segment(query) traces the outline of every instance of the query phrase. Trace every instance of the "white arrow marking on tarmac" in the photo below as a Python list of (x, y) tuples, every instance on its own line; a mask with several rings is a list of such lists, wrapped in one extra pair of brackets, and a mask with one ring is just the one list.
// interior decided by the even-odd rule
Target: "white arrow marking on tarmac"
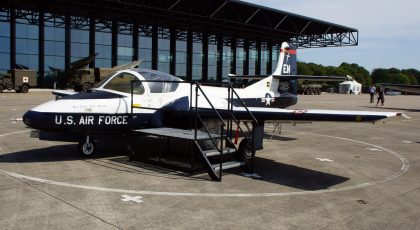
[(408, 140), (404, 140), (401, 142), (408, 144), (412, 144), (413, 142)]
[(365, 148), (368, 150), (373, 151), (377, 151), (382, 152), (383, 150), (375, 148)]
[(138, 196), (122, 195), (123, 198), (121, 200), (125, 202), (129, 202), (131, 201), (137, 203), (141, 203), (145, 202), (142, 200), (143, 198), (144, 197)]
[(314, 158), (322, 162), (332, 162), (334, 161), (329, 159), (323, 158)]

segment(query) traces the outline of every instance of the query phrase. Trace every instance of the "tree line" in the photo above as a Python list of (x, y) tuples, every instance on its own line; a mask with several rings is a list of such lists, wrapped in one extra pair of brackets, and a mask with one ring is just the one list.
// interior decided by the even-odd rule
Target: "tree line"
[(419, 84), (420, 80), (420, 71), (415, 69), (404, 69), (388, 68), (390, 69), (380, 68), (374, 69), (371, 73), (363, 67), (355, 63), (351, 64), (343, 62), (340, 66), (336, 67), (332, 66), (325, 66), (318, 64), (312, 63), (298, 62), (297, 65), (298, 70), (298, 74), (302, 75), (325, 76), (345, 76), (350, 75), (358, 82), (365, 86), (381, 83), (404, 84), (411, 84), (415, 85)]

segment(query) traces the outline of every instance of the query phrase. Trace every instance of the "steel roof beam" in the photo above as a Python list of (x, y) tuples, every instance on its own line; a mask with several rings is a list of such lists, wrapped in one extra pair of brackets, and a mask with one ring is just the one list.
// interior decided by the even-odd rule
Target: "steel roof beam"
[(275, 26), (274, 30), (277, 30), (286, 19), (287, 19), (288, 15), (285, 15), (281, 21)]
[(169, 12), (170, 11), (177, 5), (184, 0), (179, 0), (177, 1), (168, 8)]
[(228, 4), (228, 1), (225, 1), (222, 5), (213, 12), (210, 16), (210, 18), (213, 18), (222, 8)]
[(257, 9), (245, 22), (245, 24), (247, 24), (259, 13), (261, 9)]
[(300, 32), (300, 34), (304, 34), (303, 33), (306, 29), (312, 22), (313, 21), (309, 21), (305, 26)]

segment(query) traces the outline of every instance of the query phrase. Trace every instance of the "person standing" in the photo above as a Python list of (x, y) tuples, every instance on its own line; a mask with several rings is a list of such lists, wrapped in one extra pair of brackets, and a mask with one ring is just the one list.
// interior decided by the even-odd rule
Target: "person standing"
[(370, 103), (374, 103), (374, 98), (376, 91), (376, 89), (374, 85), (370, 86), (372, 87), (369, 87), (370, 99)]
[(381, 102), (381, 106), (384, 106), (384, 102), (385, 100), (384, 96), (384, 92), (380, 87), (377, 92), (377, 102), (376, 106), (378, 106), (379, 102), (380, 100)]

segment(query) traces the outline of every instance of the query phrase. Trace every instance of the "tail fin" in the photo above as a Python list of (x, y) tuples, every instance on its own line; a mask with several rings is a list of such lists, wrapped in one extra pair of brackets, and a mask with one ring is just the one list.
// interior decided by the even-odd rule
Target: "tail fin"
[(278, 76), (289, 75), (297, 75), (297, 66), (296, 49), (285, 42), (283, 42), (281, 46), (280, 52), (278, 60), (278, 64), (276, 69), (273, 74), (274, 75)]
[[(278, 64), (275, 71), (272, 75), (257, 82), (247, 87), (246, 86), (246, 90), (254, 91), (264, 89), (268, 89), (274, 92), (278, 91), (280, 83), (279, 76), (296, 75), (297, 73), (297, 66), (296, 49), (290, 46), (287, 42), (283, 42), (279, 53)], [(290, 84), (292, 90), (295, 91), (294, 87), (295, 81)]]

